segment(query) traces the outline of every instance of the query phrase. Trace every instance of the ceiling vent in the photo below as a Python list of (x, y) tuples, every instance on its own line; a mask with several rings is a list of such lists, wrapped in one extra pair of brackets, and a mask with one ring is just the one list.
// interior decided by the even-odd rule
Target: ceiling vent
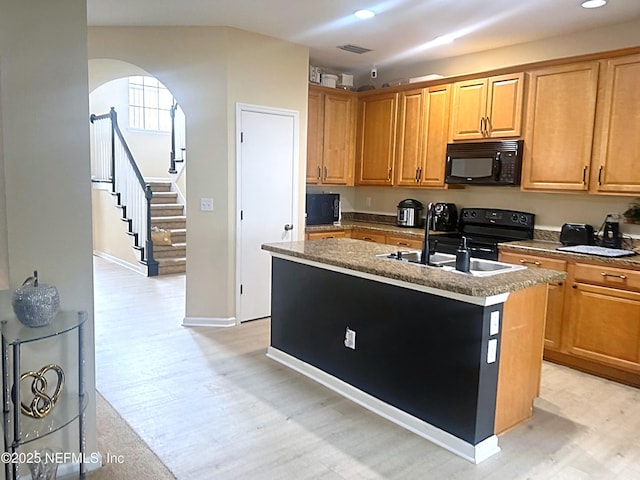
[(343, 45), (336, 47), (342, 50), (347, 51), (352, 53), (361, 54), (372, 51), (373, 50), (369, 49), (355, 45), (349, 44), (345, 45)]

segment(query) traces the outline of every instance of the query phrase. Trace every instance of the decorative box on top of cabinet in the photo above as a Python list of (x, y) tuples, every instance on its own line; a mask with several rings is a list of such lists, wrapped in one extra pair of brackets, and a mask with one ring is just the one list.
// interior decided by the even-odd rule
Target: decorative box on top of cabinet
[(308, 97), (307, 173), (306, 184), (333, 185), (354, 185), (354, 158), (356, 107), (356, 95), (352, 92), (310, 85)]
[[(15, 317), (12, 311), (10, 302), (11, 292), (0, 292), (0, 304), (2, 343), (3, 402), (3, 428), (5, 433), (4, 452), (10, 457), (19, 459), (20, 449), (24, 446), (70, 426), (74, 421), (78, 421), (78, 443), (79, 459), (85, 460), (85, 412), (87, 405), (84, 382), (84, 326), (87, 317), (86, 312), (59, 312), (49, 325), (35, 328), (23, 326)], [(72, 385), (66, 382), (51, 412), (40, 418), (32, 418), (21, 413), (20, 401), (21, 397), (21, 377), (26, 373), (38, 374), (40, 372), (21, 372), (21, 360), (24, 349), (36, 348), (36, 343), (48, 339), (67, 337), (75, 332), (78, 350), (77, 367), (77, 385)], [(5, 462), (5, 478), (14, 480), (19, 478), (20, 462)], [(85, 478), (85, 464), (81, 460), (79, 464), (78, 478)], [(44, 452), (40, 458), (44, 459)]]

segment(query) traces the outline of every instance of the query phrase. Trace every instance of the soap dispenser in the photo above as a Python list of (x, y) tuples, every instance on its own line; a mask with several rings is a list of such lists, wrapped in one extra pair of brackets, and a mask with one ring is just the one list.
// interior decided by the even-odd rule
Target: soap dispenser
[(467, 248), (467, 238), (463, 235), (461, 243), (456, 252), (456, 270), (469, 273), (470, 269), (470, 256), (469, 252)]

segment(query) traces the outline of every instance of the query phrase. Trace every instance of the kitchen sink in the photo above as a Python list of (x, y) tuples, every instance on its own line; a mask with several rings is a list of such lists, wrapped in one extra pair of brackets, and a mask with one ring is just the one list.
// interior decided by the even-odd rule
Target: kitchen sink
[[(397, 261), (402, 261), (415, 264), (424, 267), (439, 268), (446, 271), (451, 271), (457, 273), (466, 274), (455, 269), (456, 260), (455, 255), (436, 252), (430, 256), (430, 265), (424, 265), (420, 263), (421, 251), (397, 251), (386, 254), (378, 254), (377, 257)], [(473, 276), (483, 277), (525, 269), (528, 267), (521, 265), (517, 265), (491, 260), (472, 258), (470, 262), (470, 270), (469, 274)]]

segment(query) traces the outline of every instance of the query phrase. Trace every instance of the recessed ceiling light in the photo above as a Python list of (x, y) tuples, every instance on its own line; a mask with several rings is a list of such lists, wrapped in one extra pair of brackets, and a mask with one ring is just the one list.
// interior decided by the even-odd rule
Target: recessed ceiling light
[(375, 16), (374, 12), (370, 10), (362, 9), (364, 10), (358, 10), (354, 12), (354, 16), (361, 19), (366, 19), (371, 18)]
[(583, 2), (582, 1), (581, 7), (589, 9), (593, 8), (597, 8), (603, 6), (607, 3), (607, 0), (587, 0)]

